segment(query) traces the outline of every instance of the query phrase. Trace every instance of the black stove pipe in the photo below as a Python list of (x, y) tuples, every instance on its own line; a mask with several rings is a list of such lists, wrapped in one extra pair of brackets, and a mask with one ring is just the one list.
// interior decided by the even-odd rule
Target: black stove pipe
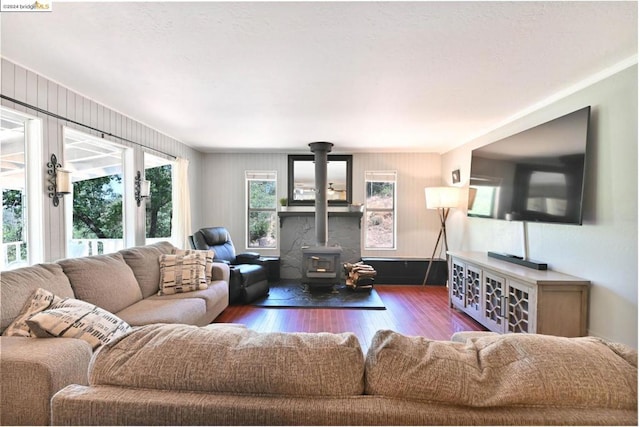
[(327, 181), (327, 174), (328, 154), (332, 150), (333, 144), (329, 142), (314, 142), (309, 144), (310, 150), (314, 153), (315, 171), (315, 217), (316, 241), (318, 246), (327, 246), (328, 240), (328, 220)]

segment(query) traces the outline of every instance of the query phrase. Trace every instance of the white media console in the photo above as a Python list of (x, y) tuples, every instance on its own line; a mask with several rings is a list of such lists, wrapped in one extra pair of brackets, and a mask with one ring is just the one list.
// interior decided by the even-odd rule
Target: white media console
[(568, 337), (585, 336), (587, 332), (587, 321), (589, 281), (576, 277), (549, 270), (536, 270), (490, 257), (486, 253), (476, 252), (449, 252), (452, 262), (450, 273), (449, 290), (450, 305), (464, 312), (491, 331), (502, 333), (535, 333)]

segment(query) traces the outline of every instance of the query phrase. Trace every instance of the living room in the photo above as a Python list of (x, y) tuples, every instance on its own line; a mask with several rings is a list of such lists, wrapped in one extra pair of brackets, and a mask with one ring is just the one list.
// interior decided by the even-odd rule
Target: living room
[[(189, 160), (190, 234), (202, 227), (224, 225), (236, 242), (246, 242), (245, 171), (275, 171), (278, 197), (287, 195), (288, 155), (309, 153), (309, 142), (330, 140), (334, 145), (332, 153), (353, 155), (352, 185), (353, 203), (364, 203), (366, 171), (397, 171), (397, 216), (395, 249), (361, 249), (362, 257), (430, 258), (441, 226), (436, 212), (425, 209), (424, 187), (441, 186), (469, 187), (472, 150), (590, 105), (589, 146), (582, 225), (527, 223), (468, 217), (466, 206), (452, 209), (446, 224), (449, 250), (512, 253), (548, 263), (549, 269), (589, 280), (588, 334), (638, 348), (637, 136), (637, 2), (599, 2), (560, 6), (565, 2), (529, 2), (531, 9), (515, 20), (513, 34), (500, 34), (505, 40), (535, 38), (538, 20), (552, 19), (555, 13), (565, 19), (547, 39), (541, 37), (537, 46), (549, 51), (530, 53), (529, 62), (518, 63), (499, 56), (500, 50), (517, 51), (506, 42), (483, 57), (488, 71), (447, 68), (445, 74), (460, 74), (460, 86), (443, 88), (445, 95), (416, 86), (417, 99), (404, 101), (422, 103), (432, 95), (441, 103), (427, 112), (447, 111), (427, 121), (425, 113), (401, 108), (392, 95), (403, 84), (397, 83), (378, 96), (389, 99), (387, 108), (340, 99), (343, 86), (313, 79), (308, 95), (292, 89), (289, 98), (318, 96), (318, 91), (326, 94), (314, 105), (316, 118), (286, 123), (277, 117), (279, 109), (292, 114), (290, 106), (260, 104), (260, 86), (274, 74), (273, 68), (256, 80), (248, 80), (260, 70), (246, 71), (232, 83), (245, 100), (234, 106), (230, 98), (192, 116), (170, 94), (202, 91), (194, 82), (210, 80), (200, 68), (192, 83), (184, 73), (163, 84), (160, 97), (148, 99), (129, 94), (130, 87), (119, 87), (120, 69), (140, 87), (156, 77), (144, 61), (137, 63), (133, 55), (114, 53), (148, 31), (165, 36), (175, 21), (157, 21), (155, 31), (139, 29), (134, 22), (159, 17), (127, 15), (127, 3), (93, 4), (54, 2), (52, 13), (2, 13), (2, 107), (42, 119), (41, 165), (55, 152), (64, 166), (63, 127), (68, 126), (117, 143), (120, 137), (132, 142), (137, 169), (141, 169), (144, 147)], [(67, 257), (65, 195), (59, 207), (53, 205), (43, 189), (39, 209), (42, 213), (42, 263)], [(378, 62), (391, 82), (442, 75), (427, 61), (410, 70)], [(236, 17), (236, 30), (255, 41), (251, 28), (264, 20), (250, 21), (252, 3), (238, 2), (243, 5), (225, 17)], [(507, 20), (509, 10), (498, 15), (495, 3), (487, 3), (488, 14), (463, 2), (446, 2), (472, 8), (477, 16), (465, 15), (461, 22)], [(237, 106), (251, 106), (247, 91), (239, 89), (244, 79), (256, 96), (256, 104), (265, 111), (263, 117), (250, 117)], [(359, 122), (360, 115), (337, 116), (321, 110), (347, 111), (344, 104), (372, 114), (374, 122)], [(223, 129), (206, 142), (196, 141), (197, 128), (208, 128), (206, 116)], [(371, 42), (386, 46), (411, 39), (399, 29), (386, 39), (378, 32)], [(591, 24), (598, 36), (613, 38), (595, 47), (579, 40)], [(80, 39), (98, 29), (106, 34), (93, 53)], [(125, 246), (145, 244), (143, 221), (135, 220), (135, 231)], [(297, 63), (281, 66), (286, 70), (278, 81), (306, 71), (303, 58)], [(512, 109), (489, 110), (493, 96), (507, 102), (511, 94), (517, 101)], [(109, 23), (119, 18), (132, 29), (130, 33), (109, 34)], [(518, 75), (540, 62), (537, 80), (523, 81)], [(263, 256), (279, 256), (282, 248), (255, 249), (239, 243), (241, 250), (259, 251)], [(564, 65), (561, 76), (546, 68), (545, 54)], [(166, 61), (195, 60), (195, 53), (166, 53)], [(513, 80), (489, 77), (507, 63)], [(171, 16), (173, 3), (145, 3)], [(590, 24), (576, 29), (568, 19), (577, 14)], [(554, 50), (555, 37), (562, 38), (573, 51)], [(320, 59), (327, 60), (330, 47), (315, 44)], [(82, 25), (62, 31), (61, 24), (81, 20)], [(377, 89), (377, 74), (373, 86), (358, 89), (360, 96)], [(381, 10), (396, 19), (393, 1)], [(429, 16), (429, 2), (414, 2), (424, 7), (422, 18)], [(368, 82), (370, 70), (353, 67)], [(449, 109), (467, 119), (450, 121)], [(290, 146), (278, 148), (283, 131)], [(463, 92), (471, 86), (477, 87), (468, 99)], [(308, 23), (291, 20), (294, 30)], [(225, 140), (233, 130), (242, 137)], [(372, 14), (362, 19), (381, 24)], [(458, 171), (460, 183), (453, 183), (453, 171)], [(306, 3), (291, 3), (292, 7), (304, 9)], [(262, 1), (258, 8), (268, 8), (272, 3)], [(73, 120), (95, 130), (72, 125)], [(204, 50), (202, 56), (221, 54)], [(471, 104), (459, 105), (457, 97)], [(244, 148), (239, 141), (255, 144)], [(431, 127), (418, 124), (423, 118)], [(410, 7), (398, 1), (397, 8)], [(404, 56), (404, 66), (413, 62)], [(142, 209), (133, 216), (144, 217)], [(338, 9), (342, 2), (330, 2)], [(384, 134), (394, 128), (398, 134)], [(432, 139), (428, 132), (440, 132)], [(123, 101), (110, 102), (112, 96)]]
[[(587, 206), (582, 227), (529, 224), (529, 256), (549, 263), (549, 268), (590, 280), (589, 333), (637, 346), (637, 228), (636, 219), (637, 151), (635, 99), (636, 70), (633, 58), (597, 75), (578, 78), (548, 91), (545, 99), (530, 100), (527, 111), (510, 111), (501, 126), (497, 122), (475, 132), (483, 134), (442, 153), (418, 151), (395, 152), (393, 145), (371, 153), (366, 146), (353, 153), (353, 177), (363, 177), (366, 170), (398, 170), (398, 216), (397, 245), (394, 251), (362, 251), (363, 256), (428, 258), (440, 228), (437, 216), (424, 209), (423, 189), (427, 186), (451, 185), (451, 171), (460, 170), (462, 182), (468, 181), (472, 149), (521, 131), (587, 105), (593, 108), (592, 129), (599, 133), (591, 162), (594, 176), (587, 178)], [(189, 160), (189, 186), (191, 194), (191, 222), (193, 230), (210, 225), (225, 225), (236, 241), (244, 241), (244, 217), (236, 214), (245, 210), (244, 197), (229, 197), (229, 194), (241, 194), (245, 170), (275, 170), (278, 175), (278, 195), (286, 195), (287, 153), (276, 153), (266, 149), (249, 152), (230, 152), (224, 145), (213, 152), (201, 152), (164, 135), (128, 117), (129, 127), (112, 129), (109, 123), (101, 123), (98, 128)], [(11, 22), (20, 19), (49, 19), (46, 14), (7, 14), (3, 14), (3, 79), (2, 94), (48, 110), (72, 118), (79, 118), (67, 106), (67, 92), (73, 91), (74, 85), (60, 86), (36, 66), (24, 67), (39, 54), (34, 47), (18, 43), (25, 57), (16, 64), (4, 53), (12, 51)], [(449, 246), (456, 250), (496, 251), (519, 254), (523, 251), (521, 225), (517, 223), (468, 219), (463, 209), (453, 210), (448, 225)], [(53, 260), (65, 257), (62, 211), (44, 203), (42, 208), (45, 219), (45, 260)], [(53, 120), (49, 120), (44, 137), (44, 152), (62, 153), (62, 145)], [(294, 137), (300, 144), (289, 153), (309, 153), (307, 143), (326, 137), (302, 132)], [(353, 179), (354, 202), (363, 202), (364, 179)], [(90, 99), (85, 111), (112, 111), (96, 99)], [(336, 139), (334, 153), (346, 153)], [(278, 249), (261, 251), (262, 255), (278, 255)], [(85, 97), (76, 94), (78, 107)], [(3, 99), (3, 105), (13, 107), (14, 103)], [(61, 4), (60, 9), (74, 6)]]

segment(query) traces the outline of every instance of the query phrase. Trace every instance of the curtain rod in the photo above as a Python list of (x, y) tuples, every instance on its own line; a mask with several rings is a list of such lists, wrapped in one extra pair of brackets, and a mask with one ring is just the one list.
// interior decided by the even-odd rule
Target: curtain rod
[(18, 104), (22, 106), (36, 111), (40, 113), (48, 115), (57, 119), (72, 123), (97, 132), (101, 134), (103, 139), (106, 135), (141, 147), (147, 150), (151, 150), (177, 160), (177, 157), (173, 155), (151, 147), (148, 147), (142, 144), (113, 134), (109, 132), (106, 132), (88, 125), (78, 122), (40, 108), (4, 95), (0, 93), (0, 98)]

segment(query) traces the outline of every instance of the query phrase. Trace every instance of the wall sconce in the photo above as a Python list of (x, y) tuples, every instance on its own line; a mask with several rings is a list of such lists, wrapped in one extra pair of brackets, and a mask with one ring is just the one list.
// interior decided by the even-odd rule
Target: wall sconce
[(146, 180), (142, 180), (141, 173), (140, 171), (137, 171), (135, 179), (134, 192), (135, 199), (139, 208), (143, 199), (148, 199), (150, 196), (150, 181)]
[(52, 199), (53, 205), (57, 207), (61, 198), (66, 194), (70, 194), (72, 191), (71, 176), (71, 171), (62, 168), (62, 165), (58, 163), (56, 155), (52, 153), (50, 160), (47, 164), (47, 172), (49, 176), (48, 196)]

